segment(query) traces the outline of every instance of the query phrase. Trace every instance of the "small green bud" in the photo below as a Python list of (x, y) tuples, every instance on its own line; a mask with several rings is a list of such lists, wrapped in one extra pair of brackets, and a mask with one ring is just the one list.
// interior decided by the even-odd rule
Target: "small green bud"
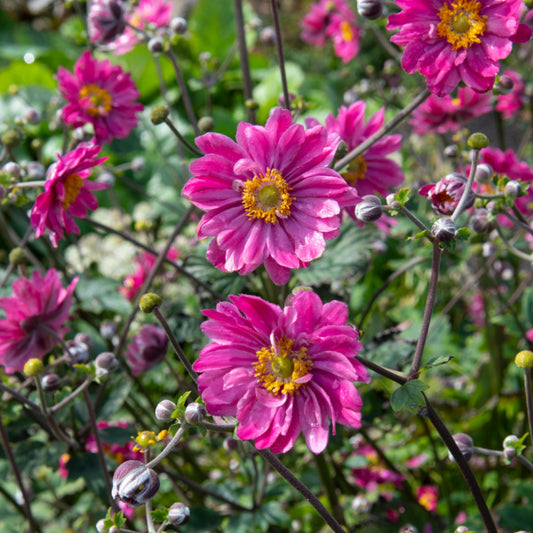
[(2, 135), (1, 139), (1, 143), (8, 148), (14, 148), (20, 144), (21, 137), (18, 131), (14, 130), (8, 130)]
[(212, 131), (214, 129), (215, 125), (213, 118), (209, 116), (202, 116), (198, 121), (198, 127), (201, 133), (204, 133)]
[(528, 350), (522, 350), (516, 354), (515, 359), (515, 364), (519, 367), (524, 369), (533, 367), (533, 352)]
[(9, 261), (13, 266), (23, 265), (27, 263), (27, 255), (24, 249), (20, 248), (21, 247), (17, 247), (13, 249), (12, 249), (9, 254)]
[(146, 293), (141, 297), (139, 305), (140, 309), (143, 313), (149, 314), (153, 312), (155, 308), (159, 308), (162, 303), (162, 298), (158, 295), (154, 293)]
[(150, 119), (153, 125), (158, 125), (164, 122), (167, 118), (169, 114), (168, 108), (164, 105), (154, 106), (151, 110), (150, 115)]
[(24, 364), (23, 371), (28, 377), (37, 377), (43, 372), (44, 366), (41, 360), (36, 358), (31, 358)]
[(252, 99), (247, 99), (245, 102), (245, 107), (248, 109), (255, 110), (259, 108), (259, 104), (256, 100)]
[(489, 141), (488, 137), (484, 134), (479, 132), (477, 132), (470, 135), (467, 141), (468, 145), (472, 148), (478, 150), (486, 147), (489, 145)]

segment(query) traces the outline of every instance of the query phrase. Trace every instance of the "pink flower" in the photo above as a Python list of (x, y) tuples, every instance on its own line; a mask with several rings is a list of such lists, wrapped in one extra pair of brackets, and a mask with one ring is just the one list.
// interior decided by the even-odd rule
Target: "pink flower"
[(381, 486), (390, 484), (399, 489), (402, 489), (405, 476), (386, 468), (380, 460), (376, 451), (370, 445), (366, 444), (355, 450), (355, 454), (363, 456), (366, 458), (369, 464), (365, 467), (357, 468), (352, 469), (356, 484), (368, 492), (377, 490)]
[(85, 51), (75, 64), (73, 74), (59, 66), (57, 77), (60, 91), (62, 95), (69, 103), (62, 108), (62, 117), (65, 123), (77, 128), (89, 122), (93, 125), (97, 143), (109, 142), (114, 138), (125, 138), (138, 124), (137, 113), (143, 110), (143, 105), (135, 101), (140, 95), (135, 85), (130, 78), (130, 74), (123, 71), (120, 66), (112, 66), (108, 60), (99, 61), (91, 56), (90, 51)]
[(97, 200), (92, 191), (105, 189), (107, 184), (94, 182), (87, 179), (90, 173), (90, 168), (97, 166), (107, 159), (107, 157), (96, 159), (102, 147), (90, 142), (81, 143), (72, 151), (62, 156), (58, 155), (58, 161), (48, 168), (45, 185), (45, 191), (38, 196), (31, 211), (30, 220), (35, 231), (36, 237), (40, 237), (48, 230), (53, 247), (57, 247), (59, 239), (63, 237), (64, 232), (69, 233), (81, 233), (73, 217), (82, 218), (86, 216), (88, 209), (93, 210), (98, 206)]
[(507, 70), (502, 73), (513, 80), (514, 86), (510, 93), (506, 94), (501, 94), (497, 96), (496, 110), (500, 112), (505, 119), (512, 117), (523, 108), (526, 101), (525, 90), (525, 82), (521, 75), (517, 72), (511, 70)]
[(68, 319), (74, 291), (78, 278), (74, 278), (65, 290), (61, 284), (58, 272), (51, 268), (44, 277), (37, 271), (33, 272), (31, 279), (22, 277), (13, 283), (11, 297), (0, 298), (0, 305), (6, 314), (6, 319), (0, 319), (0, 364), (5, 367), (6, 374), (21, 371), (25, 363), (31, 358), (37, 358), (42, 359), (58, 342), (58, 337), (62, 338), (69, 329), (63, 325)]
[(490, 93), (484, 94), (477, 93), (468, 87), (463, 88), (459, 88), (455, 99), (448, 95), (441, 97), (432, 95), (413, 112), (410, 122), (414, 129), (414, 133), (421, 135), (432, 132), (443, 134), (449, 132), (456, 132), (467, 122), (476, 117), (484, 114), (490, 111), (490, 101), (492, 96)]
[(158, 326), (154, 325), (143, 325), (140, 329), (139, 333), (134, 337), (126, 349), (125, 354), (133, 376), (137, 376), (147, 371), (165, 359), (168, 347), (168, 339), (164, 330)]
[(193, 368), (199, 372), (198, 385), (208, 411), (211, 415), (236, 417), (239, 423), (236, 434), (243, 440), (253, 440), (258, 449), (269, 448), (275, 453), (285, 452), (293, 446), (301, 431), (312, 453), (320, 453), (327, 446), (330, 422), (334, 433), (336, 422), (352, 427), (360, 427), (362, 401), (352, 381), (370, 382), (367, 370), (354, 358), (361, 347), (357, 331), (346, 323), (348, 312), (346, 305), (338, 301), (332, 301), (324, 305), (315, 293), (303, 289), (288, 299), (283, 309), (258, 297), (246, 295), (230, 296), (231, 303), (225, 302), (218, 304), (216, 310), (207, 310), (203, 313), (210, 319), (202, 324), (203, 333), (212, 340), (201, 352)]
[(338, 14), (332, 14), (331, 21), (327, 29), (327, 35), (330, 36), (333, 42), (335, 55), (342, 59), (343, 63), (347, 63), (357, 55), (359, 51), (359, 46), (360, 34), (359, 29), (354, 23), (355, 17), (352, 12), (350, 17), (346, 17)]
[[(108, 443), (105, 439), (105, 432), (102, 436), (102, 447), (105, 454), (116, 461), (117, 463), (121, 463), (127, 460), (144, 460), (144, 454), (140, 451), (135, 449), (137, 444), (132, 440), (126, 440), (121, 444), (114, 442)], [(100, 421), (97, 425), (99, 430), (116, 427), (121, 428), (128, 428), (128, 423), (124, 421), (111, 422), (105, 421)], [(90, 434), (87, 439), (85, 445), (85, 450), (92, 453), (97, 453), (97, 447), (95, 438), (93, 434)]]
[(438, 487), (430, 485), (423, 485), (418, 488), (416, 495), (416, 497), (421, 506), (422, 506), (428, 511), (433, 512), (436, 508), (438, 501)]
[(486, 92), (492, 88), (499, 69), (499, 62), (510, 54), (513, 41), (523, 41), (528, 39), (531, 33), (525, 25), (519, 25), (519, 19), (523, 6), (522, 0), (397, 0), (396, 4), (401, 8), (401, 12), (390, 15), (387, 30), (399, 28), (399, 32), (390, 39), (398, 45), (405, 47), (401, 62), (407, 73), (418, 71), (425, 76), (430, 91), (440, 96), (448, 95), (461, 80), (468, 86), (479, 92)]
[(126, 20), (124, 16), (124, 8), (122, 0), (90, 0), (88, 15), (88, 20), (89, 34), (92, 42), (108, 43), (114, 40), (123, 32), (126, 27)]
[[(419, 191), (420, 195), (428, 197), (432, 204), (432, 207), (439, 213), (445, 215), (452, 215), (460, 201), (467, 181), (465, 177), (459, 173), (453, 172), (440, 180), (436, 183), (423, 186)], [(465, 208), (469, 208), (474, 204), (475, 196), (471, 191)]]
[(332, 19), (332, 14), (339, 14), (351, 21), (355, 18), (353, 13), (350, 9), (345, 0), (321, 0), (312, 4), (308, 13), (301, 19), (301, 29), (302, 27), (301, 39), (310, 44), (320, 47), (324, 46), (329, 36), (328, 29)]
[[(126, 27), (122, 34), (106, 45), (105, 49), (111, 51), (117, 55), (121, 55), (133, 49), (135, 45), (141, 41), (142, 37), (131, 26), (144, 30), (149, 29), (153, 30), (168, 26), (172, 15), (172, 2), (168, 0), (139, 0), (137, 4), (132, 11), (126, 12), (125, 18), (129, 26)], [(93, 42), (98, 40), (98, 34), (96, 33), (90, 35)]]
[[(133, 301), (137, 295), (139, 290), (142, 286), (154, 267), (157, 258), (158, 257), (148, 252), (144, 252), (134, 259), (137, 268), (134, 273), (127, 276), (119, 290), (129, 301)], [(179, 255), (179, 250), (175, 248), (171, 248), (167, 255), (167, 259), (176, 260)]]
[(323, 126), (317, 125), (306, 130), (300, 124), (293, 124), (290, 110), (275, 108), (264, 127), (241, 122), (237, 129), (236, 142), (221, 134), (208, 133), (196, 139), (197, 146), (207, 154), (195, 161), (189, 166), (193, 176), (184, 187), (183, 194), (195, 205), (205, 211), (198, 228), (198, 238), (214, 237), (209, 246), (207, 257), (216, 267), (225, 272), (236, 271), (245, 276), (263, 263), (275, 284), (284, 284), (289, 280), (291, 268), (303, 268), (323, 253), (326, 241), (338, 235), (341, 218), (341, 208), (355, 204), (357, 197), (338, 173), (328, 167), (333, 158), (338, 142), (337, 136), (329, 135)]

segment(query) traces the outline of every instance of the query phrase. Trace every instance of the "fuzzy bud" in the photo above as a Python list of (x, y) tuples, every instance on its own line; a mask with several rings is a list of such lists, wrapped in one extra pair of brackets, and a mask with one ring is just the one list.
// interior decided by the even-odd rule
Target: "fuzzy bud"
[(357, 9), (360, 16), (368, 19), (373, 20), (378, 18), (382, 15), (383, 11), (383, 7), (382, 0), (357, 0)]
[(259, 104), (256, 100), (249, 98), (251, 99), (246, 99), (245, 103), (245, 107), (248, 109), (252, 110), (256, 110), (259, 108)]
[(166, 105), (159, 105), (153, 107), (150, 112), (150, 119), (153, 125), (158, 125), (162, 123), (167, 119), (169, 115), (169, 111)]
[(49, 373), (41, 376), (41, 385), (44, 391), (49, 393), (53, 393), (59, 389), (60, 381), (58, 375), (54, 373)]
[(189, 521), (190, 515), (190, 511), (187, 506), (180, 502), (176, 502), (170, 506), (167, 518), (170, 523), (174, 526), (180, 526), (185, 524)]
[(348, 151), (349, 151), (348, 146), (342, 139), (338, 144), (334, 159), (334, 161), (337, 161), (341, 159), (347, 155)]
[(410, 524), (406, 524), (399, 529), (399, 533), (418, 533), (418, 530), (414, 525)]
[(471, 530), (468, 527), (464, 526), (459, 526), (455, 529), (454, 533), (467, 533)]
[(526, 369), (533, 367), (533, 352), (526, 350), (522, 350), (516, 354), (515, 359), (515, 363), (518, 367)]
[(96, 357), (95, 362), (96, 373), (97, 377), (103, 377), (107, 375), (117, 369), (119, 364), (113, 352), (102, 352)]
[(201, 133), (206, 133), (214, 130), (215, 124), (213, 118), (209, 116), (202, 116), (198, 121), (198, 127)]
[(16, 247), (10, 251), (9, 256), (9, 263), (15, 266), (23, 265), (27, 263), (27, 255), (25, 250), (19, 247)]
[(458, 154), (458, 146), (454, 144), (445, 147), (444, 152), (445, 157), (452, 159), (456, 158)]
[(146, 293), (141, 297), (139, 305), (140, 309), (143, 313), (148, 314), (152, 313), (155, 309), (160, 307), (162, 303), (162, 298), (158, 295), (154, 293)]
[(31, 358), (24, 364), (23, 371), (24, 374), (29, 377), (37, 377), (43, 372), (44, 366), (41, 360), (36, 358)]
[(515, 443), (517, 443), (519, 440), (517, 436), (513, 435), (508, 435), (503, 441), (503, 445), (502, 443), (503, 448), (510, 447)]
[(197, 403), (191, 403), (186, 407), (185, 412), (185, 419), (189, 424), (194, 425), (198, 424), (204, 419), (207, 414), (205, 406), (201, 404)]
[[(453, 438), (457, 446), (465, 459), (468, 461), (472, 458), (473, 454), (473, 441), (471, 437), (467, 434), (463, 433), (458, 433), (453, 435)], [(451, 461), (455, 461), (453, 457), (450, 452), (449, 458)]]
[(134, 157), (131, 163), (131, 169), (136, 172), (142, 172), (146, 167), (146, 162), (144, 158), (140, 156)]
[(17, 163), (10, 161), (5, 164), (2, 168), (2, 170), (12, 177), (18, 179), (21, 175), (21, 171), (20, 167)]
[(100, 328), (100, 332), (101, 336), (105, 339), (109, 339), (111, 338), (116, 334), (117, 330), (117, 324), (111, 321), (105, 321), (101, 323)]
[(74, 341), (77, 343), (82, 343), (86, 344), (90, 349), (94, 344), (90, 334), (86, 332), (78, 332), (74, 337)]
[(467, 140), (467, 144), (474, 150), (479, 150), (485, 148), (489, 145), (489, 141), (488, 137), (484, 134), (479, 132), (477, 132), (470, 135)]
[(491, 223), (489, 219), (490, 215), (489, 211), (484, 208), (478, 208), (473, 214), (471, 218), (471, 226), (474, 231), (478, 233), (486, 233), (491, 228)]
[(504, 188), (504, 194), (509, 197), (513, 198), (517, 198), (518, 197), (522, 194), (522, 190), (519, 182), (515, 180), (508, 181)]
[(69, 364), (82, 364), (86, 363), (89, 359), (89, 349), (88, 345), (83, 342), (70, 341), (67, 342), (68, 352), (66, 352), (67, 357)]
[(355, 208), (355, 214), (357, 218), (361, 221), (367, 223), (376, 221), (381, 217), (382, 213), (381, 204), (381, 200), (377, 196), (371, 195), (365, 195), (362, 202), (358, 203)]
[(105, 171), (100, 173), (97, 180), (100, 184), (101, 183), (105, 184), (111, 187), (115, 184), (115, 176), (110, 172)]
[(228, 452), (235, 451), (238, 447), (238, 443), (239, 441), (231, 437), (226, 437), (223, 442), (223, 446), (226, 451)]
[(515, 448), (511, 446), (512, 447), (505, 447), (503, 450), (504, 455), (506, 459), (510, 461), (516, 457), (517, 453)]
[(23, 115), (23, 120), (28, 124), (30, 124), (35, 125), (40, 123), (41, 119), (41, 115), (36, 109), (32, 108), (27, 108)]
[(96, 529), (98, 533), (107, 533), (108, 531), (108, 529), (106, 525), (106, 520), (104, 519), (100, 519), (96, 524)]
[(114, 499), (118, 498), (132, 507), (136, 507), (147, 502), (154, 497), (159, 489), (160, 483), (158, 475), (154, 470), (150, 469), (142, 462), (135, 460), (128, 460), (121, 464), (115, 471), (113, 478), (112, 497)]
[(187, 22), (185, 18), (181, 17), (173, 17), (169, 23), (169, 27), (174, 34), (181, 35), (185, 33), (187, 29)]
[(457, 231), (454, 223), (450, 218), (444, 217), (437, 220), (432, 226), (431, 230), (431, 234), (440, 242), (450, 242), (457, 236)]
[(8, 130), (1, 136), (0, 140), (3, 145), (8, 148), (12, 149), (19, 145), (21, 141), (21, 136), (19, 132), (15, 130)]
[(494, 91), (498, 94), (502, 94), (503, 95), (511, 93), (513, 91), (515, 84), (513, 80), (510, 76), (503, 74), (499, 78), (494, 87)]
[(148, 49), (151, 53), (156, 54), (163, 52), (164, 46), (164, 42), (161, 36), (156, 36), (149, 39), (149, 40), (147, 44)]
[(157, 405), (155, 411), (155, 417), (159, 420), (165, 422), (172, 420), (172, 415), (176, 408), (176, 404), (169, 400), (161, 400)]
[(270, 26), (267, 26), (262, 29), (259, 33), (259, 39), (262, 44), (271, 46), (275, 44), (276, 42), (276, 34), (274, 28)]

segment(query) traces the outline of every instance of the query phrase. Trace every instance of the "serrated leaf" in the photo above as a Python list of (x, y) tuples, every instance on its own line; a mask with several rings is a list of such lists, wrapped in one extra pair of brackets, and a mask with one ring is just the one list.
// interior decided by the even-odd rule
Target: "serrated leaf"
[(164, 522), (167, 518), (168, 514), (168, 509), (154, 509), (156, 510), (152, 510), (151, 515), (154, 521), (160, 523)]
[(419, 380), (411, 380), (395, 390), (391, 396), (391, 406), (395, 412), (405, 409), (416, 414), (421, 407), (425, 405), (424, 399), (422, 393), (425, 390), (429, 387)]
[(471, 232), (468, 228), (464, 227), (462, 227), (457, 229), (457, 238), (460, 240), (468, 240), (471, 234)]
[(420, 373), (432, 368), (438, 366), (444, 365), (454, 358), (454, 356), (437, 356), (435, 357), (430, 359), (424, 366), (420, 368)]

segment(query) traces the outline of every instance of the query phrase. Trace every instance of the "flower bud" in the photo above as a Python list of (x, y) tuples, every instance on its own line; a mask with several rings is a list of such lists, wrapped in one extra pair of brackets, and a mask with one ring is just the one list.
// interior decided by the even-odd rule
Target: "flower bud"
[(185, 419), (189, 424), (194, 425), (198, 424), (204, 419), (207, 414), (205, 406), (201, 404), (197, 403), (191, 403), (186, 407), (185, 412)]
[(117, 330), (117, 324), (111, 321), (105, 321), (101, 323), (100, 328), (100, 332), (101, 336), (105, 339), (109, 339), (111, 338), (116, 334)]
[(185, 18), (181, 17), (173, 17), (169, 23), (169, 27), (174, 34), (180, 35), (185, 33), (187, 29), (187, 22)]
[(160, 296), (154, 293), (146, 293), (141, 297), (139, 305), (140, 309), (143, 313), (149, 314), (153, 312), (155, 308), (159, 308), (162, 303), (162, 300)]
[(41, 385), (44, 391), (49, 393), (53, 393), (59, 389), (60, 381), (58, 375), (54, 373), (49, 373), (41, 376)]
[(15, 266), (23, 265), (27, 263), (27, 255), (25, 250), (21, 248), (17, 247), (10, 251), (9, 256), (9, 263)]
[(510, 447), (515, 443), (519, 441), (518, 437), (514, 435), (509, 435), (504, 439), (503, 444), (503, 448)]
[(201, 133), (204, 133), (209, 132), (214, 130), (215, 124), (213, 118), (209, 116), (202, 116), (198, 121), (198, 127)]
[(131, 169), (136, 172), (142, 172), (146, 167), (146, 163), (145, 158), (144, 158), (140, 156), (136, 156), (138, 157), (134, 157), (131, 163)]
[(85, 364), (89, 359), (89, 347), (83, 342), (67, 341), (68, 352), (66, 352), (68, 362), (72, 365), (77, 364)]
[(30, 124), (35, 125), (40, 123), (41, 119), (41, 115), (36, 109), (32, 108), (27, 108), (23, 115), (23, 117), (24, 121), (28, 124)]
[(176, 408), (176, 404), (169, 400), (162, 400), (157, 404), (155, 411), (155, 415), (158, 420), (166, 422), (172, 420), (172, 415)]
[(378, 18), (383, 14), (383, 9), (382, 0), (357, 0), (357, 9), (360, 16), (368, 19), (373, 20)]
[(488, 210), (484, 208), (478, 208), (473, 214), (471, 218), (471, 226), (474, 231), (478, 233), (484, 233), (490, 230), (491, 225), (491, 221), (489, 220), (490, 214)]
[(259, 35), (259, 39), (262, 44), (273, 46), (276, 42), (276, 34), (274, 28), (270, 26), (267, 26), (260, 31)]
[(364, 195), (362, 201), (355, 206), (355, 214), (358, 219), (363, 222), (367, 223), (376, 221), (382, 216), (381, 201), (377, 196), (371, 195)]
[(111, 187), (115, 184), (115, 176), (110, 172), (105, 171), (100, 173), (97, 180), (100, 184), (101, 183), (105, 184)]
[(513, 447), (505, 447), (503, 450), (504, 455), (506, 459), (510, 461), (516, 457), (517, 453), (515, 448)]
[(106, 525), (106, 519), (100, 519), (96, 524), (96, 529), (98, 532), (99, 533), (107, 533), (108, 531), (108, 529)]
[(150, 38), (147, 44), (148, 50), (152, 53), (157, 54), (163, 52), (164, 46), (164, 42), (161, 36), (157, 36)]
[(1, 136), (0, 140), (3, 145), (8, 148), (14, 148), (19, 145), (21, 141), (21, 137), (20, 133), (16, 130), (8, 130)]
[(418, 533), (418, 530), (414, 525), (410, 524), (406, 524), (399, 529), (399, 533)]
[(10, 161), (5, 164), (2, 168), (2, 170), (12, 177), (15, 178), (20, 178), (21, 174), (21, 169), (19, 165), (17, 163)]
[(445, 147), (444, 152), (445, 157), (452, 159), (456, 158), (458, 154), (458, 146), (454, 144)]
[[(465, 459), (468, 461), (472, 458), (473, 454), (473, 441), (471, 437), (467, 434), (463, 433), (458, 433), (453, 435), (453, 438), (457, 446)], [(454, 461), (453, 456), (449, 452), (449, 460)]]
[(477, 132), (470, 135), (467, 140), (467, 144), (472, 148), (476, 150), (479, 150), (488, 146), (489, 145), (489, 141), (488, 137), (484, 134), (479, 132)]
[(226, 437), (223, 442), (223, 446), (226, 451), (229, 452), (236, 450), (238, 447), (238, 443), (239, 441), (231, 437)]
[(78, 332), (74, 337), (74, 341), (77, 343), (83, 343), (87, 345), (90, 349), (92, 347), (94, 343), (93, 342), (90, 334), (86, 332)]
[(431, 230), (431, 234), (440, 242), (450, 242), (457, 236), (457, 231), (454, 222), (449, 218), (445, 217), (437, 220), (432, 226)]
[(162, 123), (166, 120), (169, 115), (169, 111), (166, 105), (159, 105), (155, 106), (151, 109), (150, 115), (150, 119), (153, 125), (158, 125)]
[(518, 367), (523, 368), (529, 368), (533, 367), (533, 352), (527, 350), (523, 350), (518, 353), (515, 357), (515, 363)]
[(30, 161), (25, 164), (25, 169), (27, 176), (31, 179), (40, 179), (44, 178), (45, 174), (45, 168), (42, 164), (37, 161)]
[(508, 181), (504, 188), (504, 194), (509, 197), (513, 198), (517, 198), (518, 197), (522, 194), (522, 190), (519, 182), (515, 180)]
[(96, 373), (97, 377), (103, 377), (107, 375), (117, 369), (119, 364), (113, 352), (102, 352), (96, 357), (95, 362)]
[(37, 377), (43, 372), (44, 366), (41, 360), (36, 358), (31, 358), (24, 364), (23, 371), (24, 374), (29, 377)]
[(189, 508), (180, 502), (176, 502), (170, 506), (167, 518), (170, 523), (174, 526), (178, 526), (186, 524), (189, 520), (190, 516), (190, 512)]
[(515, 86), (513, 79), (509, 76), (504, 74), (499, 77), (499, 78), (494, 87), (494, 91), (498, 94), (502, 94), (503, 95), (508, 94), (512, 92)]
[(459, 526), (455, 529), (454, 533), (467, 533), (471, 530), (468, 527), (464, 526)]
[(115, 471), (113, 478), (112, 497), (114, 499), (118, 498), (132, 507), (136, 507), (148, 501), (156, 495), (160, 485), (159, 477), (154, 470), (147, 468), (145, 464), (136, 460), (128, 460), (121, 464)]

